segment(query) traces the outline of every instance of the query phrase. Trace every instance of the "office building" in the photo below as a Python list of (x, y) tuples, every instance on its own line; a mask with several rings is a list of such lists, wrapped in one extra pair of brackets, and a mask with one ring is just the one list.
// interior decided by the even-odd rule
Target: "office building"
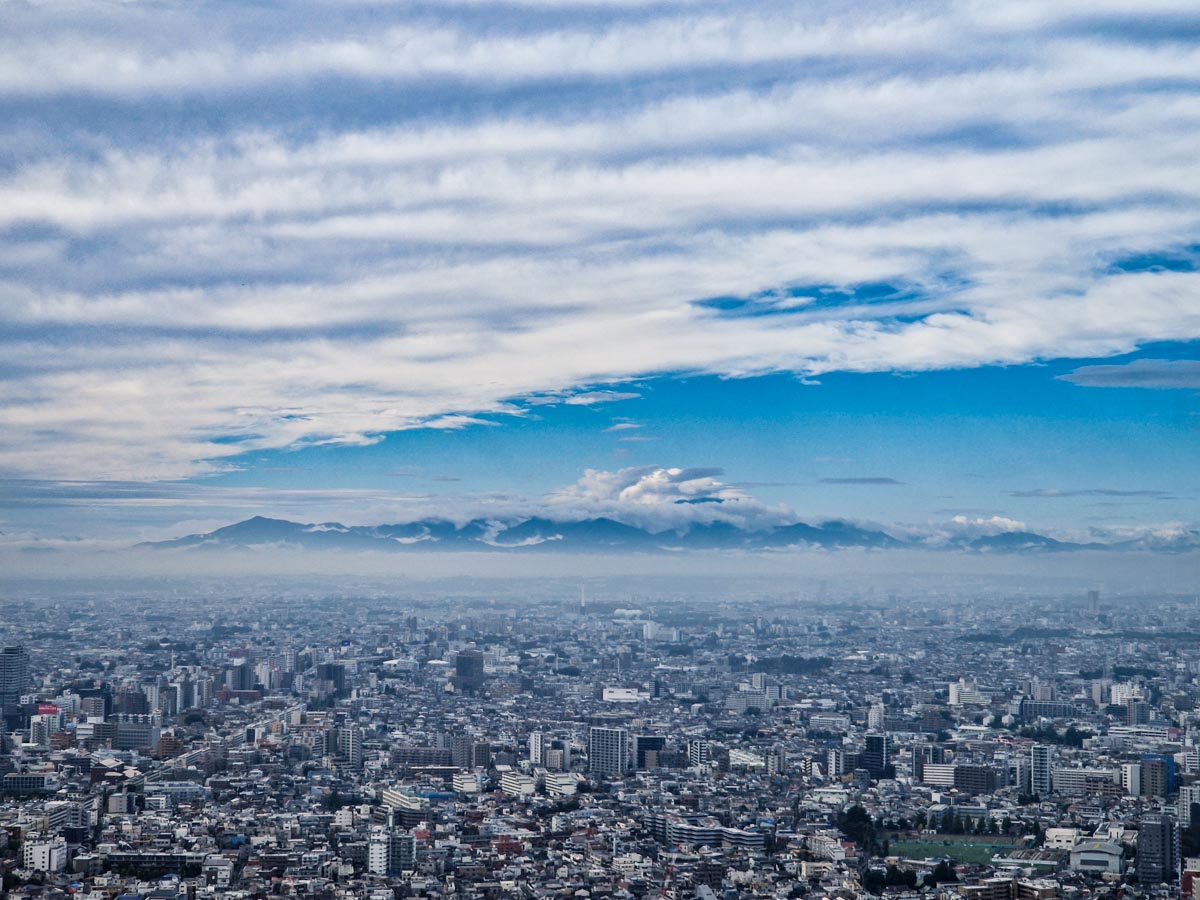
[(9, 646), (0, 651), (0, 707), (8, 708), (19, 705), (23, 695), (28, 693), (31, 685), (29, 652), (23, 647)]
[(880, 734), (867, 734), (865, 744), (865, 748), (860, 758), (860, 765), (868, 771), (871, 777), (876, 779), (887, 776), (889, 770), (891, 753), (891, 742), (889, 736), (885, 733)]
[(1141, 761), (1142, 779), (1142, 796), (1165, 798), (1174, 792), (1175, 770), (1175, 762), (1173, 757), (1163, 754), (1150, 754), (1143, 756)]
[(465, 649), (457, 653), (454, 666), (455, 670), (452, 682), (457, 690), (464, 695), (471, 696), (478, 694), (482, 689), (485, 683), (484, 662), (484, 654), (476, 649)]
[(973, 679), (959, 678), (957, 682), (951, 682), (948, 686), (948, 704), (952, 706), (973, 705), (985, 705), (990, 702), (990, 697), (979, 690), (977, 682)]
[(590, 728), (588, 744), (589, 770), (598, 776), (620, 776), (629, 769), (629, 738), (627, 730), (620, 728), (595, 726)]
[(941, 764), (945, 762), (945, 752), (943, 747), (935, 744), (917, 744), (912, 746), (911, 755), (911, 773), (914, 778), (919, 781), (923, 779), (923, 769), (926, 764)]
[(665, 748), (666, 741), (665, 737), (658, 735), (637, 735), (634, 739), (634, 757), (635, 767), (640, 770), (657, 768), (660, 764), (659, 756)]
[(1180, 860), (1180, 838), (1177, 824), (1171, 816), (1163, 814), (1148, 814), (1142, 817), (1138, 832), (1136, 867), (1139, 884), (1143, 886), (1175, 881), (1178, 876)]

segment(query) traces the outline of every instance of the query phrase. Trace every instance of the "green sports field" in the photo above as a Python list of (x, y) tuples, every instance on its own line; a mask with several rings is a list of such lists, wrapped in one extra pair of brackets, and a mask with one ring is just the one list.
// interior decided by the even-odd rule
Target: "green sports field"
[(959, 862), (975, 864), (989, 863), (993, 855), (1012, 850), (1015, 845), (1007, 842), (992, 842), (972, 841), (968, 838), (948, 836), (916, 841), (890, 841), (889, 850), (892, 855), (920, 859), (935, 857), (951, 857)]

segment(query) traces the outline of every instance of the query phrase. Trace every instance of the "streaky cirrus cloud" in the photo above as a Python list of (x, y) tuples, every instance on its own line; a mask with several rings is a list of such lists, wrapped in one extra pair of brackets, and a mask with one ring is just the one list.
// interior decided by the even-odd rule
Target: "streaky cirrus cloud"
[(1139, 359), (1121, 365), (1095, 365), (1081, 367), (1072, 372), (1058, 377), (1075, 384), (1090, 387), (1110, 387), (1176, 389), (1200, 389), (1200, 360)]
[[(37, 478), (184, 479), (235, 468), (246, 452), (317, 445), (367, 445), (406, 428), (481, 428), (553, 403), (589, 406), (635, 399), (634, 379), (676, 372), (742, 377), (772, 372), (911, 371), (1126, 353), (1149, 341), (1200, 338), (1200, 274), (1189, 264), (1200, 241), (1198, 21), (1194, 4), (1166, 1), (1078, 5), (954, 2), (827, 4), (697, 2), (341, 4), (168, 3), (10, 3), (0, 50), (0, 472)], [(1066, 377), (1076, 383), (1195, 387), (1188, 363), (1083, 368)], [(727, 509), (745, 501), (671, 505)]]
[(1024, 498), (1061, 498), (1084, 497), (1129, 498), (1166, 498), (1172, 496), (1168, 491), (1152, 489), (1083, 488), (1076, 489), (1040, 488), (1036, 489), (1010, 492), (1010, 496)]
[(905, 484), (895, 478), (883, 476), (865, 476), (863, 477), (828, 477), (819, 479), (821, 484), (838, 485), (886, 486)]

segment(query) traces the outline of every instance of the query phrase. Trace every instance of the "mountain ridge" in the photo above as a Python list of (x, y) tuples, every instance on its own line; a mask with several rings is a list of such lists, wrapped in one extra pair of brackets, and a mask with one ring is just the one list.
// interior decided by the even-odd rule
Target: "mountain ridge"
[(1170, 541), (1145, 538), (1106, 543), (1064, 541), (1031, 531), (1009, 531), (985, 535), (907, 537), (837, 519), (813, 523), (798, 522), (747, 530), (726, 522), (692, 523), (684, 528), (653, 531), (604, 516), (563, 521), (541, 516), (508, 519), (474, 518), (459, 525), (448, 519), (430, 517), (402, 523), (349, 526), (336, 522), (302, 523), (260, 515), (210, 531), (170, 540), (140, 543), (137, 547), (158, 550), (249, 550), (272, 546), (315, 550), (409, 552), (563, 552), (582, 553), (712, 551), (775, 552), (799, 548), (888, 550), (893, 549), (954, 550), (978, 553), (1058, 553), (1085, 550), (1148, 550), (1158, 552), (1181, 552), (1200, 548), (1200, 534), (1191, 531)]

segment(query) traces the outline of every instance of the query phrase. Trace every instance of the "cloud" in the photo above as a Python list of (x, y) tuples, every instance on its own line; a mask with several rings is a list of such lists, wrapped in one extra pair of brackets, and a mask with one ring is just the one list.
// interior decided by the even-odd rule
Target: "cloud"
[(636, 423), (626, 421), (624, 422), (618, 422), (603, 430), (607, 433), (619, 432), (623, 431), (639, 429), (643, 426)]
[[(657, 533), (686, 531), (699, 526), (723, 525), (755, 532), (799, 522), (817, 524), (829, 517), (761, 500), (749, 491), (750, 484), (726, 482), (723, 469), (716, 467), (639, 466), (615, 470), (587, 469), (577, 481), (541, 495), (495, 492), (426, 493), (360, 489), (278, 489), (184, 482), (52, 482), (0, 479), (0, 505), (14, 517), (30, 506), (62, 512), (52, 519), (72, 522), (73, 533), (0, 521), (0, 548), (31, 552), (71, 550), (115, 551), (140, 541), (165, 540), (207, 531), (258, 515), (295, 521), (369, 526), (434, 518), (462, 524), (473, 519), (490, 522), (498, 535), (501, 525), (534, 517), (565, 522), (605, 517)], [(1005, 515), (959, 511), (948, 520), (916, 524), (845, 521), (872, 531), (882, 531), (915, 545), (956, 546), (977, 538), (1030, 530), (1066, 541), (1128, 542), (1140, 549), (1179, 552), (1200, 547), (1200, 532), (1195, 523), (1123, 524), (1109, 516), (1084, 532), (1049, 530)], [(434, 476), (432, 482), (453, 483), (455, 476)]]
[[(1061, 7), (1010, 0), (994, 4), (864, 4), (581, 2), (478, 2), (338, 4), (300, 1), (287, 5), (98, 3), (9, 5), (0, 42), (0, 195), (0, 471), (37, 478), (180, 479), (226, 472), (245, 453), (318, 444), (367, 444), (406, 428), (470, 428), (549, 404), (591, 406), (639, 397), (629, 386), (645, 377), (678, 372), (740, 377), (784, 371), (809, 382), (833, 371), (911, 371), (1125, 354), (1151, 341), (1200, 338), (1200, 273), (1183, 267), (1134, 267), (1128, 261), (1184, 252), (1200, 240), (1195, 162), (1200, 106), (1190, 81), (1200, 64), (1190, 4), (1170, 1)], [(1123, 376), (1145, 386), (1195, 386), (1194, 368), (1127, 366)], [(1091, 366), (1066, 377), (1083, 385), (1119, 377)], [(703, 303), (705, 298), (742, 298), (742, 315)]]
[(742, 489), (722, 481), (723, 470), (715, 467), (689, 468), (647, 466), (625, 468), (615, 471), (588, 469), (577, 483), (547, 495), (548, 509), (561, 517), (568, 509), (572, 518), (607, 516), (654, 531), (686, 527), (697, 522), (722, 522), (750, 529), (796, 521), (796, 514), (786, 507), (762, 503)]
[(994, 534), (1023, 531), (1027, 530), (1027, 524), (1021, 521), (998, 515), (971, 518), (965, 515), (955, 515), (950, 522), (953, 526), (965, 532), (984, 534)]
[(1160, 389), (1200, 389), (1200, 361), (1192, 360), (1138, 359), (1128, 363), (1116, 365), (1096, 365), (1080, 367), (1072, 372), (1057, 377), (1075, 384), (1090, 387), (1153, 388)]
[(1002, 534), (1029, 531), (1025, 522), (1000, 515), (985, 515), (975, 516), (964, 514), (956, 514), (948, 521), (936, 523), (931, 526), (922, 526), (909, 530), (912, 536), (931, 546), (942, 546), (953, 541), (968, 541), (983, 537), (991, 537)]
[(819, 483), (833, 485), (874, 485), (878, 486), (891, 485), (901, 485), (905, 483), (890, 477), (871, 476), (873, 477), (839, 477), (821, 478)]
[(562, 402), (567, 405), (592, 405), (640, 398), (639, 394), (635, 393), (603, 390), (584, 392), (567, 397)]
[(435, 429), (460, 430), (472, 426), (498, 426), (496, 422), (471, 416), (459, 415), (444, 415), (427, 419), (422, 423), (422, 427)]
[(1137, 490), (1102, 488), (1074, 489), (1055, 489), (1044, 488), (1022, 491), (1011, 491), (1009, 496), (1024, 498), (1064, 498), (1093, 496), (1119, 498), (1166, 498), (1171, 496), (1170, 492), (1159, 490)]
[(1166, 523), (1141, 523), (1133, 525), (1108, 525), (1092, 527), (1088, 532), (1093, 539), (1107, 542), (1135, 541), (1155, 549), (1194, 548), (1200, 545), (1200, 530), (1194, 525), (1178, 522)]

